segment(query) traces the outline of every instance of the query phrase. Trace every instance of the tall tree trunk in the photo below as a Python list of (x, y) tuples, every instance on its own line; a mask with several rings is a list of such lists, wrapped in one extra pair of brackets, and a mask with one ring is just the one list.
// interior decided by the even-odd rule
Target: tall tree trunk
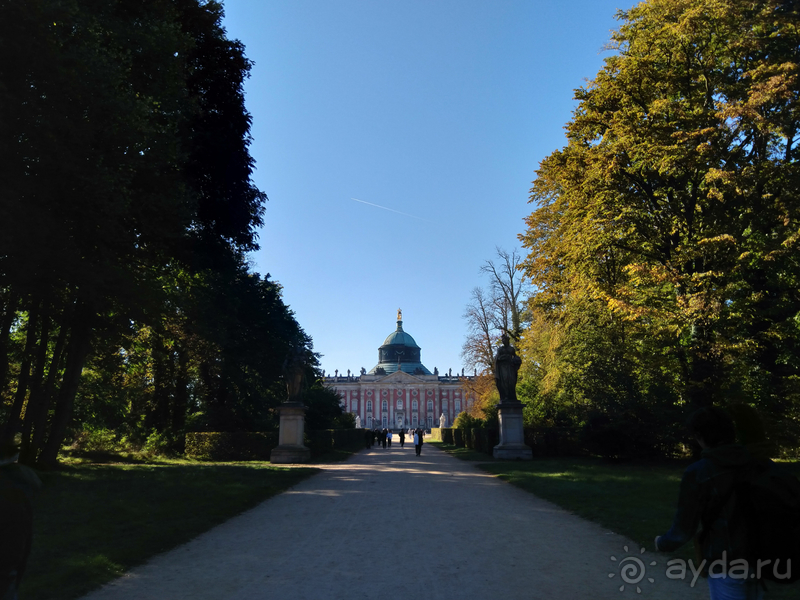
[(29, 450), (25, 460), (30, 464), (35, 464), (45, 438), (48, 412), (54, 395), (56, 383), (60, 372), (65, 352), (68, 329), (67, 325), (63, 324), (59, 332), (48, 373), (42, 397), (43, 401), (37, 413), (32, 418), (31, 424), (33, 432)]
[(30, 311), (27, 326), (26, 341), (14, 401), (7, 419), (3, 433), (4, 438), (10, 436), (18, 429), (21, 422), (20, 416), (24, 405), (28, 390), (32, 357), (36, 343), (37, 331), (40, 312), (40, 307), (38, 304)]
[(151, 338), (151, 357), (153, 364), (153, 393), (148, 404), (144, 424), (148, 433), (152, 430), (162, 432), (169, 426), (170, 416), (170, 398), (172, 386), (172, 373), (173, 369), (171, 365), (172, 356), (164, 341), (163, 333), (154, 332)]
[[(59, 329), (46, 378), (44, 376), (44, 367), (47, 360), (47, 353), (40, 354), (36, 370), (38, 378), (34, 379), (39, 383), (33, 387), (24, 419), (20, 461), (27, 464), (35, 464), (36, 458), (44, 438), (47, 415), (66, 342), (68, 327), (64, 322)], [(67, 308), (63, 314), (68, 314)]]
[(718, 398), (718, 393), (720, 369), (716, 359), (709, 329), (705, 324), (697, 322), (692, 325), (692, 337), (691, 344), (688, 350), (688, 358), (689, 372), (686, 390), (686, 395), (690, 404), (695, 410), (706, 406), (712, 406)]
[(22, 447), (28, 446), (30, 431), (30, 427), (24, 424), (29, 423), (31, 414), (36, 412), (42, 400), (42, 394), (44, 390), (44, 376), (48, 353), (51, 322), (49, 311), (49, 306), (45, 306), (41, 318), (41, 329), (39, 337), (39, 341), (33, 366), (34, 370), (30, 382), (30, 394), (25, 412), (25, 417), (23, 425)]
[(189, 401), (189, 391), (188, 352), (181, 343), (176, 344), (177, 362), (177, 370), (175, 378), (175, 385), (171, 415), (171, 428), (174, 433), (179, 433), (184, 430), (186, 423), (186, 419)]
[(68, 346), (65, 371), (61, 386), (58, 392), (52, 426), (39, 458), (38, 463), (45, 467), (53, 467), (57, 466), (58, 452), (63, 442), (72, 414), (76, 394), (78, 389), (83, 368), (91, 346), (91, 339), (94, 314), (86, 304), (81, 303), (76, 307), (73, 327)]
[(9, 291), (4, 308), (3, 313), (0, 317), (0, 396), (5, 391), (8, 381), (7, 381), (9, 366), (8, 352), (9, 348), (10, 331), (16, 317), (18, 298), (13, 292)]

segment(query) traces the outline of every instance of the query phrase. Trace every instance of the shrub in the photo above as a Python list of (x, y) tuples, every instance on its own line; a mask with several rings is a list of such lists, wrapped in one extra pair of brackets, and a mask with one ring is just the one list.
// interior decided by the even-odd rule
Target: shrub
[(112, 453), (126, 450), (114, 431), (108, 429), (98, 428), (99, 429), (85, 430), (80, 432), (75, 436), (69, 450), (80, 452), (101, 452)]
[(278, 445), (278, 432), (192, 432), (186, 434), (185, 451), (186, 457), (202, 460), (219, 461), (244, 460), (269, 460), (271, 450)]
[(474, 418), (466, 412), (460, 412), (457, 416), (453, 424), (453, 428), (460, 429), (468, 429), (477, 426), (476, 423), (477, 419)]
[(147, 438), (142, 448), (143, 454), (152, 455), (168, 456), (183, 453), (185, 436), (179, 436), (179, 439), (167, 432), (163, 432), (153, 431)]

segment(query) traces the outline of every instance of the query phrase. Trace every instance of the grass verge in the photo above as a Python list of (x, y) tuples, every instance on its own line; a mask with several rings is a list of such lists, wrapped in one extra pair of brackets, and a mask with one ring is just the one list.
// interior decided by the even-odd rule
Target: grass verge
[(448, 444), (438, 441), (431, 441), (425, 440), (425, 444), (430, 444), (460, 459), (469, 461), (484, 462), (494, 462), (495, 460), (492, 456), (485, 453), (469, 449), (465, 447), (458, 447), (454, 445)]
[[(459, 458), (479, 462), (478, 467), (520, 488), (617, 533), (624, 535), (651, 552), (655, 536), (666, 532), (671, 525), (677, 503), (680, 480), (689, 461), (641, 462), (612, 462), (597, 458), (580, 457), (536, 458), (531, 461), (499, 461), (485, 454), (437, 442), (431, 442), (441, 449)], [(797, 584), (790, 586), (770, 586), (770, 599), (796, 598), (799, 588)], [(694, 550), (690, 543), (673, 555), (683, 559), (694, 558)], [(796, 475), (800, 476), (800, 461), (786, 464)]]
[[(34, 545), (20, 593), (21, 600), (65, 600), (76, 598), (121, 574), (152, 556), (186, 542), (214, 526), (285, 490), (320, 470), (308, 467), (278, 467), (265, 462), (209, 463), (175, 460), (159, 460), (149, 464), (80, 464), (76, 460), (59, 471), (40, 473), (44, 486), (35, 502)], [(351, 453), (339, 452), (319, 458), (316, 463), (344, 460)]]

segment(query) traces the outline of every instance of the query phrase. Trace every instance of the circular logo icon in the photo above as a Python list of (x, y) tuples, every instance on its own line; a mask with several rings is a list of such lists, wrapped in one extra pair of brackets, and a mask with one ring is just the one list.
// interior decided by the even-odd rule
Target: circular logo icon
[[(626, 584), (636, 587), (636, 593), (642, 593), (641, 589), (637, 584), (641, 582), (646, 576), (646, 569), (645, 562), (637, 556), (627, 556), (619, 560), (613, 554), (609, 559), (618, 564), (619, 576), (623, 583), (618, 589), (623, 593)], [(609, 572), (608, 577), (613, 578), (618, 574)], [(641, 555), (645, 553), (645, 548), (641, 547), (639, 554)], [(647, 581), (654, 584), (654, 579), (648, 576)], [(627, 545), (622, 547), (626, 553), (629, 551)], [(657, 564), (655, 560), (649, 563), (652, 567)]]

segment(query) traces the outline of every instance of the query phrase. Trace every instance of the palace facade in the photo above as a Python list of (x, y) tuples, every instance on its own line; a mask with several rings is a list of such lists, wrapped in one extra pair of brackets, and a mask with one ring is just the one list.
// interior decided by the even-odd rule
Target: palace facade
[(339, 375), (338, 371), (332, 376), (323, 375), (324, 385), (337, 391), (341, 397), (344, 410), (357, 416), (361, 427), (372, 428), (380, 427), (394, 429), (423, 427), (427, 429), (451, 425), (458, 414), (468, 408), (474, 400), (463, 385), (474, 376), (466, 376), (462, 373), (440, 375), (435, 368), (432, 374), (421, 362), (421, 349), (410, 335), (402, 329), (402, 312), (398, 310), (397, 329), (389, 335), (378, 350), (378, 364), (368, 372), (362, 368), (360, 375)]

